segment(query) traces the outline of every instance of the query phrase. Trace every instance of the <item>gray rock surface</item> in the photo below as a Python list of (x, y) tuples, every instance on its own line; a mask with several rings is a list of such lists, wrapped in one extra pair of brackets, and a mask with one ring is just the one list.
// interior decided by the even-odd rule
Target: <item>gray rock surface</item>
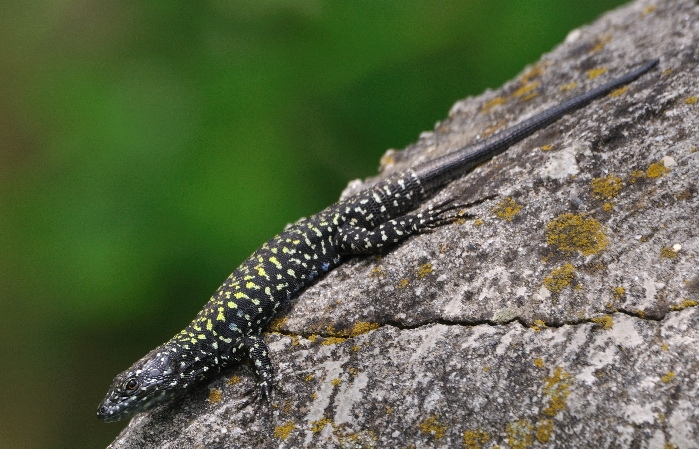
[(110, 448), (382, 447), (464, 447), (468, 448), (583, 447), (697, 448), (698, 444), (699, 296), (699, 185), (699, 2), (693, 0), (637, 1), (571, 33), (564, 43), (500, 89), (458, 102), (445, 120), (404, 151), (389, 151), (382, 160), (382, 174), (373, 180), (351, 183), (346, 194), (377, 181), (390, 173), (443, 154), (518, 121), (624, 72), (637, 63), (660, 56), (660, 67), (623, 90), (551, 125), (447, 187), (433, 201), (455, 198), (465, 202), (490, 195), (498, 196), (469, 210), (475, 217), (412, 239), (381, 257), (356, 258), (308, 289), (277, 321), (268, 339), (277, 368), (277, 391), (270, 407), (249, 402), (256, 379), (246, 365), (223, 375), (186, 397), (136, 417)]

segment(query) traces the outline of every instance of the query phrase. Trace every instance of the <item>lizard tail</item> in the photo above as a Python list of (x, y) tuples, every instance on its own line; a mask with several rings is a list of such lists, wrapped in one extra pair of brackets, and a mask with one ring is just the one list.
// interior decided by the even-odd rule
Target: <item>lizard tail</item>
[(554, 122), (563, 116), (576, 110), (620, 87), (633, 81), (656, 66), (660, 60), (656, 59), (645, 63), (636, 69), (587, 92), (574, 97), (540, 113), (478, 143), (465, 146), (453, 152), (422, 164), (412, 169), (422, 185), (430, 190), (444, 184), (496, 155), (500, 154), (516, 143)]

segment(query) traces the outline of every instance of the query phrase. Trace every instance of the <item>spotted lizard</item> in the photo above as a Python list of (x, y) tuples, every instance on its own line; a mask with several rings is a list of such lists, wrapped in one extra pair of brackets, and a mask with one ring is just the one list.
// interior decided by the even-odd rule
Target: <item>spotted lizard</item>
[(456, 221), (461, 205), (445, 202), (416, 212), (417, 208), (447, 183), (567, 114), (636, 79), (657, 65), (658, 60), (653, 60), (609, 82), (561, 103), (488, 138), (393, 175), (369, 188), (334, 204), (307, 219), (297, 222), (261, 246), (229, 276), (188, 326), (165, 343), (151, 351), (125, 371), (117, 375), (98, 409), (98, 417), (104, 421), (116, 421), (131, 417), (170, 398), (183, 394), (224, 368), (249, 359), (258, 378), (260, 396), (268, 398), (272, 390), (274, 373), (269, 351), (262, 334), (280, 308), (299, 295), (301, 291), (352, 256), (379, 253), (411, 236)]

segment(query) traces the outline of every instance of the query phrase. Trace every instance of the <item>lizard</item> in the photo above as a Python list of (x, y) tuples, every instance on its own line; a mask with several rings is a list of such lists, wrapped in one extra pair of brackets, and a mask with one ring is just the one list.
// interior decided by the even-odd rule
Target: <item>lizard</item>
[(454, 179), (564, 116), (633, 81), (656, 66), (659, 60), (648, 61), (619, 77), (550, 108), (485, 139), (393, 175), (350, 197), (333, 204), (315, 215), (294, 224), (262, 245), (229, 276), (188, 326), (165, 343), (152, 350), (128, 369), (117, 375), (98, 409), (97, 416), (106, 423), (129, 418), (171, 398), (179, 396), (224, 368), (249, 359), (258, 380), (258, 393), (269, 400), (273, 386), (274, 368), (262, 333), (281, 307), (299, 295), (301, 291), (351, 256), (378, 254), (416, 234), (430, 231), (439, 226), (454, 222), (461, 214), (453, 212), (465, 206), (447, 202), (428, 207), (417, 213), (418, 208)]

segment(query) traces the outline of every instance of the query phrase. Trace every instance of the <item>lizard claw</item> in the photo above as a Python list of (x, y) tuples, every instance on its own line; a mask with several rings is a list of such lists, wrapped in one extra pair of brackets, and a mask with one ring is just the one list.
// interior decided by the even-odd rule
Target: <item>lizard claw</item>
[[(453, 198), (428, 208), (423, 214), (428, 215), (427, 220), (421, 224), (420, 233), (430, 232), (437, 227), (452, 223), (457, 220), (471, 218), (476, 216), (471, 214), (466, 211), (466, 210), (482, 203), (497, 196), (498, 195), (490, 195), (468, 203), (455, 203)], [(458, 212), (451, 214), (449, 213), (458, 210)]]

